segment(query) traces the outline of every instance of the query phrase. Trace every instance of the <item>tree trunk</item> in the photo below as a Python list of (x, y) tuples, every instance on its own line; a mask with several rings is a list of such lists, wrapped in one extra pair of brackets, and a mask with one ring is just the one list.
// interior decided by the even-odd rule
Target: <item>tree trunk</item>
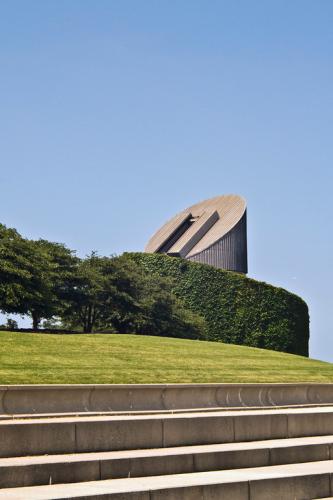
[(32, 311), (31, 316), (32, 314), (32, 324), (33, 330), (38, 330), (40, 322), (40, 318), (41, 319), (36, 311)]
[(83, 328), (84, 333), (92, 333), (93, 326), (92, 313), (92, 306), (90, 305), (89, 304), (88, 309), (86, 312)]

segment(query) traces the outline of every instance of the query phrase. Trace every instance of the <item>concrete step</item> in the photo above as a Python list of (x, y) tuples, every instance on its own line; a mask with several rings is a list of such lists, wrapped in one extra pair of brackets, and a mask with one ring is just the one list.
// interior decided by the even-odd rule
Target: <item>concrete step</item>
[(325, 408), (306, 408), (275, 410), (223, 411), (211, 413), (184, 413), (169, 415), (104, 416), (94, 417), (67, 417), (48, 419), (28, 419), (8, 421), (0, 421), (0, 457), (8, 457), (32, 455), (74, 453), (156, 448), (251, 441), (325, 435), (333, 434), (333, 407)]
[(45, 486), (37, 486), (0, 490), (0, 500), (33, 500), (96, 499), (100, 498), (114, 500), (216, 500), (282, 500), (308, 500), (332, 496), (333, 478), (333, 460), (326, 461), (242, 469), (226, 471), (201, 472), (197, 473), (122, 479), (117, 479)]
[(323, 461), (333, 458), (333, 436), (327, 436), (260, 441), (255, 442), (163, 448), (150, 450), (137, 450), (28, 457), (0, 458), (0, 488), (4, 488), (90, 481), (121, 478), (176, 474), (255, 467), (295, 463)]
[(70, 413), (120, 411), (143, 411), (230, 407), (259, 407), (314, 404), (333, 404), (333, 384), (304, 383), (302, 384), (157, 384), (103, 385), (26, 385), (0, 386), (0, 415), (55, 413)]
[[(36, 419), (70, 417), (82, 417), (87, 416), (91, 417), (98, 416), (124, 416), (147, 415), (159, 415), (170, 414), (172, 415), (182, 413), (214, 413), (227, 410), (230, 411), (240, 411), (242, 412), (247, 411), (271, 409), (271, 406), (255, 407), (229, 407), (199, 408), (168, 410), (125, 411), (85, 412), (46, 413), (20, 414), (0, 414), (0, 421), (3, 420), (11, 421), (15, 420)], [(324, 404), (284, 405), (274, 406), (274, 409), (305, 408), (333, 407), (333, 404), (326, 403)]]

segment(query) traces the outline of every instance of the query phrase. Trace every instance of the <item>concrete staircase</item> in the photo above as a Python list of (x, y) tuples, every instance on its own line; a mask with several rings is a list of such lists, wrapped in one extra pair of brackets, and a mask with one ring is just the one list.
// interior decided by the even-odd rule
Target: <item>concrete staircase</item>
[(299, 500), (333, 498), (333, 385), (300, 384), (272, 385), (231, 385), (208, 385), (132, 386), (20, 386), (0, 387), (0, 500), (83, 499), (113, 499), (164, 500), (168, 499), (203, 500)]

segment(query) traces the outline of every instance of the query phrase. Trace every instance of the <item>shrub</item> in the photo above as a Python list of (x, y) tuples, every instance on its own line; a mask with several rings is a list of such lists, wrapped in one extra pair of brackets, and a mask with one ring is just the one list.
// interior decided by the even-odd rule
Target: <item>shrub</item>
[(174, 285), (173, 280), (167, 277), (154, 275), (145, 271), (142, 266), (137, 266), (133, 260), (127, 258), (123, 255), (114, 259), (120, 267), (131, 269), (130, 279), (131, 287), (131, 293), (134, 300), (134, 307), (122, 309), (122, 310), (113, 309), (110, 313), (110, 322), (119, 333), (132, 333), (161, 336), (196, 339), (201, 339), (205, 338), (206, 327), (204, 319), (198, 314), (186, 308), (184, 304), (173, 291)]
[(281, 288), (274, 287), (268, 284), (251, 279), (243, 275), (215, 268), (211, 266), (168, 256), (162, 254), (126, 253), (125, 257), (132, 260), (145, 272), (155, 276), (167, 277), (173, 281), (173, 291), (186, 308), (204, 318), (206, 327), (206, 337), (211, 340), (270, 349), (308, 356), (309, 324), (308, 308), (305, 302), (299, 297)]

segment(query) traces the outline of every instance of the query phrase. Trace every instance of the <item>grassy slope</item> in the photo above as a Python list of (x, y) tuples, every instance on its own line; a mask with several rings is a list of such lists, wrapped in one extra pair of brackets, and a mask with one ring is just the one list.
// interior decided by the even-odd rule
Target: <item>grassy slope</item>
[(250, 382), (300, 382), (304, 381), (325, 382), (333, 382), (333, 364), (326, 363), (288, 354), (254, 348), (209, 342), (144, 336), (124, 335), (49, 335), (0, 332), (0, 384), (45, 383), (167, 383)]

